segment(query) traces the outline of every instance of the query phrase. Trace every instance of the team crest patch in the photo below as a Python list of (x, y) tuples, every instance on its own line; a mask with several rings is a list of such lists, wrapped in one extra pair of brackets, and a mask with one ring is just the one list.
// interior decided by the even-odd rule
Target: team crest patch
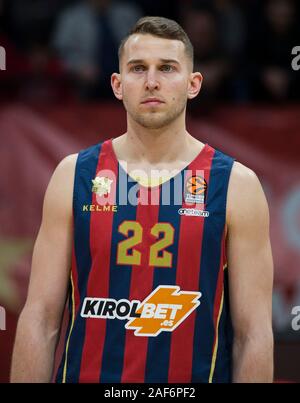
[(134, 330), (134, 336), (140, 336), (155, 337), (164, 331), (173, 332), (200, 304), (201, 292), (191, 291), (180, 291), (180, 286), (159, 286), (147, 297), (143, 301), (122, 299), (118, 300), (107, 298), (85, 298), (80, 315), (85, 318), (94, 318), (128, 320), (124, 327), (129, 330)]
[(111, 185), (113, 181), (107, 177), (95, 177), (95, 179), (91, 181), (93, 182), (92, 192), (98, 194), (96, 195), (102, 196), (110, 193), (111, 189)]
[(186, 180), (185, 187), (185, 202), (190, 203), (197, 203), (201, 204), (205, 203), (206, 194), (207, 188), (207, 183), (205, 179), (201, 176), (199, 175), (193, 175)]

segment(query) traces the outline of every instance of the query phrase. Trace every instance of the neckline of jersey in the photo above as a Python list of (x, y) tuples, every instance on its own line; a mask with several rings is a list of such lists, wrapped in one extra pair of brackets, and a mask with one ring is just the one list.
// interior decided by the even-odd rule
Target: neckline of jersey
[(183, 172), (188, 169), (190, 165), (194, 164), (198, 159), (202, 158), (209, 146), (208, 143), (204, 143), (204, 145), (197, 155), (196, 155), (192, 161), (191, 161), (183, 168), (173, 176), (164, 181), (158, 185), (151, 186), (146, 186), (134, 179), (123, 167), (120, 163), (114, 150), (112, 142), (114, 138), (109, 138), (111, 139), (108, 139), (109, 150), (112, 156), (113, 160), (117, 163), (118, 167), (118, 169), (122, 171), (126, 176), (126, 177), (130, 178), (130, 182), (138, 184), (141, 187), (149, 190), (159, 188), (164, 184), (165, 184), (176, 178), (177, 176), (182, 175)]

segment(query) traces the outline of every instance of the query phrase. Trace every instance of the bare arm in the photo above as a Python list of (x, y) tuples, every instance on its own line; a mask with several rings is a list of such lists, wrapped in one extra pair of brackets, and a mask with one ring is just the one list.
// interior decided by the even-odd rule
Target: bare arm
[(254, 172), (238, 163), (234, 163), (229, 185), (227, 219), (228, 227), (227, 250), (229, 273), (229, 283), (231, 311), (234, 333), (233, 360), (233, 382), (273, 382), (273, 346), (272, 313), (273, 262), (269, 236), (269, 211), (265, 196), (259, 181)]
[(50, 382), (52, 377), (55, 350), (58, 339), (64, 307), (66, 301), (71, 259), (72, 233), (72, 201), (74, 174), (76, 155), (70, 155), (61, 162), (56, 169), (49, 183), (44, 199), (42, 223), (35, 243), (32, 260), (31, 274), (27, 300), (19, 318), (13, 354), (11, 373), (11, 382)]

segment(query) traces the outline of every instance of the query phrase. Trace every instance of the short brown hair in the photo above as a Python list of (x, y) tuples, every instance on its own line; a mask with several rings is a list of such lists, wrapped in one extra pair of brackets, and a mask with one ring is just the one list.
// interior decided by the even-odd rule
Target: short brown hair
[(154, 16), (147, 16), (139, 19), (135, 25), (123, 40), (121, 41), (118, 52), (119, 60), (120, 62), (124, 47), (124, 46), (130, 36), (136, 34), (149, 34), (158, 37), (166, 39), (178, 40), (184, 43), (185, 47), (186, 54), (193, 64), (194, 57), (194, 53), (193, 46), (188, 36), (184, 30), (176, 21), (162, 17)]

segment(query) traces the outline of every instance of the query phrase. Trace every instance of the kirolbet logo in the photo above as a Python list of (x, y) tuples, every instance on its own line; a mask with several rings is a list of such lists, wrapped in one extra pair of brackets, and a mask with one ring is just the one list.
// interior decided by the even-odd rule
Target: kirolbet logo
[(180, 286), (158, 286), (144, 301), (122, 299), (118, 300), (107, 298), (85, 298), (80, 315), (85, 318), (113, 319), (128, 320), (125, 326), (126, 329), (135, 330), (134, 334), (137, 336), (149, 336), (153, 337), (157, 336), (163, 331), (174, 331), (200, 304), (201, 293), (194, 291), (180, 291)]

